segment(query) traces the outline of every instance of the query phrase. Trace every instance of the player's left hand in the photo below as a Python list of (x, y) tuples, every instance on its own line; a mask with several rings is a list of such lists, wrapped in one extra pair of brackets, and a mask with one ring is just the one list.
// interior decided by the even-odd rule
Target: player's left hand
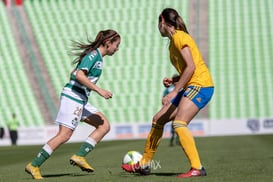
[(163, 84), (165, 87), (169, 87), (173, 82), (172, 83), (172, 78), (164, 78), (163, 80)]

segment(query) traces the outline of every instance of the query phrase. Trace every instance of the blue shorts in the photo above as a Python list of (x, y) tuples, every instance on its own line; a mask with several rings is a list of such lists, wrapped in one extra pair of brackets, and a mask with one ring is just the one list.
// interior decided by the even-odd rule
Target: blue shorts
[(178, 93), (176, 97), (174, 97), (171, 101), (171, 103), (177, 107), (178, 107), (179, 104), (182, 97), (183, 96), (188, 98), (200, 109), (201, 109), (209, 102), (212, 97), (214, 91), (214, 87), (208, 87), (192, 86), (188, 86), (186, 90), (182, 90)]

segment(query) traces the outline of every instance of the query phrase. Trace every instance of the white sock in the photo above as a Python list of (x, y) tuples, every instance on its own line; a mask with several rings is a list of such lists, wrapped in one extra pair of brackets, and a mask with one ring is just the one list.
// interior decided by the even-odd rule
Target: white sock
[(93, 146), (94, 148), (97, 143), (93, 138), (92, 138), (88, 137), (85, 142), (86, 142)]
[(47, 144), (46, 143), (43, 147), (44, 150), (50, 155), (51, 155), (53, 151), (49, 145)]

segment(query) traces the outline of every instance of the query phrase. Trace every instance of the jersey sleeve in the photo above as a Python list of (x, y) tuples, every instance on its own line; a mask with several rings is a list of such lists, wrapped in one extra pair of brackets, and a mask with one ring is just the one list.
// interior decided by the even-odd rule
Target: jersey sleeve
[(98, 52), (94, 51), (93, 52), (83, 57), (82, 61), (78, 64), (77, 69), (80, 70), (84, 70), (88, 72), (94, 65), (96, 61), (97, 57), (97, 53)]
[(189, 48), (189, 45), (187, 43), (189, 42), (188, 38), (189, 39), (187, 36), (183, 35), (181, 37), (181, 35), (179, 36), (175, 36), (173, 40), (174, 42), (175, 48), (180, 51), (182, 48), (183, 50), (183, 48), (188, 46)]

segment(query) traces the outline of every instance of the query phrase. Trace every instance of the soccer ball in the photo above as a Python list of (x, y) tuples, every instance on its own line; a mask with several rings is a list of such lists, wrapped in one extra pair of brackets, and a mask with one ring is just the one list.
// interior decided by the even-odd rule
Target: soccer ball
[(136, 151), (131, 150), (133, 151), (128, 151), (124, 156), (122, 162), (124, 164), (134, 164), (138, 163), (141, 159), (142, 158), (142, 154), (140, 152)]

